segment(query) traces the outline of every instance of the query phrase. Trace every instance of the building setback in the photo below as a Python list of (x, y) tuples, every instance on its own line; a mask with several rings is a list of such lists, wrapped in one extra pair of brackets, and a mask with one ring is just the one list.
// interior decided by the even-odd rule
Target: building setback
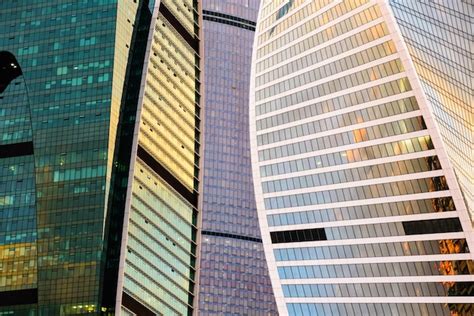
[(276, 309), (262, 245), (255, 202), (251, 170), (248, 127), (248, 95), (252, 49), (256, 20), (260, 1), (203, 0), (204, 61), (205, 65), (205, 98), (206, 102), (204, 137), (205, 141), (204, 158), (202, 227), (199, 275), (199, 311), (201, 315), (276, 315)]
[[(447, 112), (457, 120), (470, 110), (465, 98), (466, 71), (456, 72), (462, 65), (456, 54), (463, 55), (462, 50), (434, 49), (439, 55), (435, 58), (426, 58), (431, 52), (426, 47), (452, 47), (446, 42), (453, 39), (455, 47), (469, 47), (469, 39), (457, 30), (469, 30), (466, 16), (461, 14), (468, 4), (453, 4), (451, 8), (443, 7), (439, 1), (386, 1), (380, 0), (296, 1), (264, 1), (259, 11), (252, 66), (250, 98), (250, 141), (256, 201), (266, 258), (280, 315), (472, 315), (474, 311), (473, 255), (470, 251), (474, 245), (472, 224), (453, 166), (466, 164), (457, 170), (462, 188), (469, 188), (464, 176), (472, 164), (457, 160), (456, 156), (467, 152), (464, 139), (454, 142), (454, 135), (468, 124), (459, 124), (439, 113)], [(439, 129), (435, 118), (451, 122), (449, 134), (445, 125)], [(451, 164), (447, 152), (457, 146), (459, 151), (449, 156), (456, 162)], [(426, 43), (442, 37), (443, 42), (436, 46)], [(443, 29), (427, 27), (426, 21)], [(451, 56), (438, 63), (444, 54)], [(464, 80), (440, 80), (459, 77)], [(463, 193), (472, 197), (470, 189)], [(452, 62), (457, 70), (448, 67)]]
[(60, 1), (36, 2), (27, 1), (1, 2), (0, 7), (0, 313), (20, 315), (101, 314), (143, 315), (191, 315), (195, 306), (197, 234), (200, 176), (200, 88), (200, 4), (194, 0), (174, 1), (85, 0), (68, 2)]

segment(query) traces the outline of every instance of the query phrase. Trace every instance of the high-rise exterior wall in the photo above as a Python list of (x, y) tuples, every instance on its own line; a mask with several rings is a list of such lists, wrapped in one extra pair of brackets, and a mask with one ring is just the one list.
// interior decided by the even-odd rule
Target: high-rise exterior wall
[(196, 269), (197, 229), (200, 151), (200, 74), (199, 29), (198, 3), (192, 0), (176, 2), (163, 1), (155, 3), (147, 47), (135, 127), (126, 203), (118, 287), (122, 292), (122, 312), (126, 315), (191, 315), (193, 311)]
[(0, 2), (0, 313), (20, 315), (113, 314), (122, 309), (132, 314), (192, 314), (194, 303), (200, 151), (200, 78), (199, 9), (197, 1), (188, 0), (177, 3), (169, 1), (86, 0), (82, 1), (22, 1)]
[(423, 76), (415, 65), (388, 3), (381, 0), (321, 1), (264, 1), (259, 13), (252, 66), (250, 101), (250, 138), (256, 201), (266, 258), (280, 315), (472, 315), (474, 309), (473, 256), (470, 250), (473, 246), (472, 224), (456, 177), (447, 155), (448, 148), (441, 137), (435, 121), (429, 94), (425, 94)]
[[(115, 47), (123, 47), (133, 28), (123, 28), (121, 38), (116, 38), (117, 21), (124, 18), (118, 10), (119, 5), (113, 1), (93, 1), (71, 2), (55, 1), (43, 2), (19, 1), (1, 3), (0, 50), (13, 54), (23, 74), (11, 82), (2, 93), (0, 101), (2, 129), (1, 144), (4, 154), (1, 159), (3, 174), (1, 196), (2, 246), (0, 280), (1, 305), (18, 302), (4, 297), (16, 297), (21, 306), (0, 308), (6, 310), (35, 310), (38, 302), (39, 311), (45, 314), (53, 314), (97, 310), (100, 298), (100, 277), (103, 242), (103, 228), (106, 215), (106, 192), (110, 185), (110, 169), (115, 145), (108, 142), (113, 136), (112, 122), (117, 122), (122, 89), (112, 89), (113, 82), (124, 77), (123, 66), (114, 67), (116, 59), (127, 59), (128, 55), (120, 56)], [(15, 151), (3, 146), (30, 143)], [(2, 78), (7, 73), (2, 69)]]
[(431, 106), (450, 160), (454, 168), (461, 188), (467, 203), (471, 218), (473, 220), (474, 210), (474, 128), (473, 85), (474, 79), (472, 61), (472, 41), (473, 35), (472, 26), (474, 22), (474, 3), (469, 1), (422, 1), (390, 0), (390, 5), (420, 79), (422, 86)]
[(199, 278), (199, 315), (272, 315), (277, 313), (262, 246), (254, 197), (251, 171), (248, 126), (248, 94), (252, 48), (256, 20), (260, 1), (204, 0), (203, 5), (204, 59), (205, 65), (205, 95), (206, 103), (204, 136), (205, 140), (204, 161), (202, 226)]

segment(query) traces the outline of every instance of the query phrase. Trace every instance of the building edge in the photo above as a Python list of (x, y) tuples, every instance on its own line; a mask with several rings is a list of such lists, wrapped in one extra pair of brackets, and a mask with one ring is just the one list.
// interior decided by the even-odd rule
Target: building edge
[(251, 165), (253, 178), (254, 195), (259, 223), (263, 247), (269, 275), (272, 286), (275, 302), (280, 316), (286, 316), (288, 314), (282, 289), (279, 283), (279, 279), (275, 261), (272, 250), (271, 244), (270, 234), (266, 218), (264, 202), (262, 189), (260, 184), (261, 180), (258, 164), (258, 154), (256, 138), (252, 136), (256, 135), (255, 97), (255, 83), (256, 65), (259, 29), (262, 20), (261, 15), (263, 10), (267, 4), (262, 0), (257, 17), (256, 30), (254, 33), (254, 44), (252, 49), (252, 53), (250, 77), (249, 98), (249, 130)]
[[(387, 0), (375, 0), (381, 10), (382, 16), (386, 23), (398, 52), (407, 76), (411, 85), (429, 133), (436, 148), (437, 154), (445, 174), (449, 189), (452, 193), (457, 213), (463, 229), (466, 235), (467, 242), (470, 249), (474, 249), (474, 232), (468, 209), (456, 177), (455, 172), (446, 152), (446, 147), (443, 142), (440, 132), (431, 107), (423, 89), (414, 64), (409, 53), (408, 47), (405, 42), (392, 10)], [(474, 260), (474, 253), (470, 252), (471, 258)]]
[[(132, 197), (132, 186), (134, 179), (134, 174), (138, 148), (138, 141), (140, 121), (143, 106), (144, 92), (146, 85), (146, 77), (147, 73), (143, 72), (141, 77), (139, 97), (137, 107), (133, 133), (133, 140), (131, 150), (130, 165), (128, 173), (128, 177), (123, 218), (122, 235), (120, 249), (120, 255), (117, 280), (117, 286), (115, 304), (115, 311), (116, 313), (122, 309), (123, 286), (125, 269), (126, 247), (128, 238), (128, 229), (130, 212)], [(150, 62), (150, 56), (154, 33), (154, 29), (156, 25), (161, 1), (157, 0), (154, 4), (149, 30), (145, 54), (144, 58), (143, 69), (147, 69)]]
[(203, 200), (203, 190), (204, 182), (203, 184), (204, 170), (204, 158), (205, 140), (204, 136), (205, 130), (205, 113), (206, 109), (205, 102), (205, 69), (204, 65), (205, 61), (204, 56), (204, 45), (203, 18), (202, 9), (203, 5), (202, 0), (197, 1), (199, 17), (198, 19), (199, 27), (199, 31), (198, 35), (200, 40), (199, 42), (200, 68), (200, 77), (201, 87), (200, 91), (201, 95), (200, 110), (200, 119), (201, 117), (200, 126), (200, 145), (199, 154), (200, 158), (199, 163), (199, 178), (198, 192), (199, 192), (197, 204), (198, 211), (197, 220), (197, 231), (196, 242), (197, 246), (196, 251), (196, 263), (195, 268), (196, 272), (195, 279), (195, 287), (193, 305), (193, 315), (199, 315), (200, 275), (201, 245), (202, 218)]

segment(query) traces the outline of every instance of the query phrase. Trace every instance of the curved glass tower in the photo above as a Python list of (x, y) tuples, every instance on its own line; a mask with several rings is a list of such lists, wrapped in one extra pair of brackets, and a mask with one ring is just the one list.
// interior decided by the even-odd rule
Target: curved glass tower
[(197, 231), (201, 160), (201, 82), (200, 5), (197, 0), (136, 0), (30, 1), (21, 0), (13, 2), (0, 1), (0, 315), (191, 315), (195, 307)]
[(257, 14), (260, 1), (204, 0), (203, 5), (204, 59), (205, 65), (205, 103), (206, 103), (204, 136), (205, 140), (204, 159), (202, 228), (199, 275), (199, 312), (203, 315), (239, 315), (243, 313), (251, 315), (262, 315), (277, 314), (263, 251), (255, 205), (250, 159), (248, 124), (248, 94), (252, 48)]
[[(423, 54), (430, 54), (428, 40), (437, 39), (447, 46), (450, 40), (455, 42), (452, 47), (470, 47), (465, 35), (455, 30), (468, 30), (469, 26), (460, 9), (466, 4), (456, 4), (451, 8), (442, 7), (440, 3), (419, 1), (411, 8), (410, 1), (390, 1), (397, 13), (393, 13), (388, 0), (296, 1), (264, 1), (259, 13), (251, 73), (250, 116), (251, 152), (257, 207), (266, 257), (279, 312), (283, 315), (471, 315), (474, 311), (474, 257), (470, 249), (474, 247), (472, 225), (458, 180), (472, 164), (466, 163), (463, 169), (454, 169), (447, 153), (452, 145), (464, 144), (463, 140), (456, 142), (447, 133), (443, 139), (436, 121), (438, 117), (452, 123), (453, 128), (470, 126), (440, 114), (444, 110), (457, 118), (470, 111), (464, 103), (466, 76), (447, 66), (461, 63), (456, 54), (463, 55), (461, 48), (439, 53), (438, 59), (425, 58)], [(456, 21), (455, 25), (441, 24), (440, 29), (430, 31), (435, 23), (429, 16), (436, 16), (438, 21)], [(463, 78), (439, 84), (437, 77), (450, 70), (448, 78)], [(467, 197), (473, 194), (461, 179)], [(427, 36), (427, 32), (444, 36)], [(443, 35), (451, 31), (457, 36)], [(449, 55), (448, 59), (441, 58), (441, 54)], [(466, 152), (466, 147), (461, 146), (460, 152)], [(458, 83), (461, 87), (451, 90)]]
[(449, 158), (454, 168), (460, 186), (467, 203), (468, 208), (472, 221), (474, 217), (474, 129), (473, 85), (474, 79), (472, 49), (473, 31), (471, 27), (474, 22), (474, 6), (472, 2), (466, 1), (423, 1), (389, 0), (390, 5), (417, 72), (424, 92), (430, 103)]

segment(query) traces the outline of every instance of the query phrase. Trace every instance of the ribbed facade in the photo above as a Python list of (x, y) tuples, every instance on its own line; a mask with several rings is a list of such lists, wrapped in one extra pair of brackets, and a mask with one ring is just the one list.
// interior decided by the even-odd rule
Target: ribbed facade
[(261, 240), (255, 203), (250, 160), (248, 121), (248, 95), (252, 49), (256, 20), (260, 1), (204, 0), (203, 5), (203, 19), (205, 78), (205, 110), (203, 197), (202, 226), (199, 278), (199, 315), (272, 315), (277, 314)]
[(449, 150), (441, 137), (423, 77), (407, 47), (388, 2), (380, 0), (336, 1), (265, 1), (259, 13), (252, 66), (250, 101), (250, 139), (256, 200), (266, 257), (280, 315), (471, 315), (474, 310), (473, 256), (469, 249), (473, 244), (472, 224), (454, 171), (447, 154)]
[(196, 273), (198, 202), (200, 159), (200, 75), (199, 10), (197, 1), (190, 0), (178, 2), (161, 0), (154, 4), (144, 61), (134, 132), (126, 199), (119, 272), (118, 288), (122, 293), (121, 301), (117, 298), (116, 311), (122, 306), (122, 313), (126, 315), (189, 315), (193, 313)]
[(172, 1), (85, 0), (81, 1), (20, 1), (0, 3), (0, 315), (114, 315), (192, 315), (195, 304), (196, 258), (201, 159), (201, 104), (200, 5), (194, 0)]
[(424, 92), (431, 106), (448, 155), (456, 173), (460, 187), (466, 200), (472, 221), (474, 214), (474, 129), (473, 84), (474, 80), (472, 47), (473, 33), (472, 26), (474, 22), (474, 3), (470, 1), (399, 1), (391, 0), (390, 5), (413, 62)]

